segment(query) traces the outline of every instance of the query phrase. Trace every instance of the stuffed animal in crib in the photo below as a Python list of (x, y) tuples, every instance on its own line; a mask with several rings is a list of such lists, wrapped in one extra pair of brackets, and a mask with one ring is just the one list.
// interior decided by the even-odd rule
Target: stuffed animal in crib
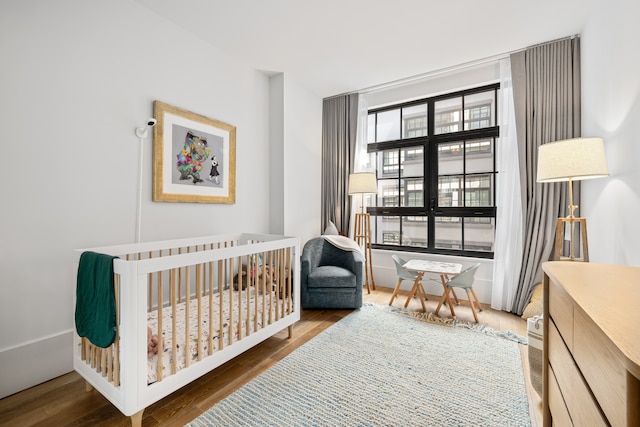
[(150, 327), (148, 327), (148, 335), (147, 333), (148, 339), (148, 344), (147, 349), (148, 353), (148, 357), (152, 357), (153, 355), (157, 354), (158, 350), (158, 337), (157, 335), (152, 333), (152, 331)]
[(235, 275), (233, 281), (233, 286), (234, 290), (238, 291), (238, 280), (240, 275), (242, 278), (242, 290), (246, 289), (248, 282), (251, 282), (251, 285), (253, 285), (253, 279), (257, 277), (260, 285), (262, 282), (263, 269), (265, 276), (265, 283), (269, 284), (273, 284), (273, 280), (271, 272), (271, 268), (268, 266), (262, 267), (258, 267), (254, 265), (251, 267), (250, 274), (248, 272), (247, 266), (243, 264), (240, 273)]
[(204, 161), (210, 156), (210, 150), (206, 138), (194, 134), (189, 130), (185, 137), (184, 147), (177, 155), (177, 168), (180, 173), (180, 180), (184, 180), (191, 179), (194, 185), (203, 181), (200, 177), (200, 171), (202, 170)]
[(239, 273), (234, 276), (233, 282), (233, 286), (234, 290), (238, 290), (239, 284), (238, 286), (239, 277), (241, 277), (242, 283), (242, 290), (245, 290), (247, 286), (248, 279), (246, 265), (242, 265), (241, 270)]

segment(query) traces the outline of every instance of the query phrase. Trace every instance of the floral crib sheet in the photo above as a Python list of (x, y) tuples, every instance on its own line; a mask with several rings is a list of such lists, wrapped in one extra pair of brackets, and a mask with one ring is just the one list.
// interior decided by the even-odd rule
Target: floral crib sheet
[[(249, 330), (252, 334), (276, 319), (276, 308), (284, 302), (277, 298), (274, 293), (256, 293), (253, 287), (243, 291), (232, 291), (232, 311), (229, 306), (229, 290), (223, 291), (223, 300), (222, 304), (223, 316), (224, 346), (229, 345), (229, 325), (231, 321), (230, 313), (233, 312), (233, 342), (237, 341), (239, 336), (239, 321), (241, 321), (242, 335), (247, 335), (247, 302), (250, 306), (250, 321)], [(177, 343), (176, 360), (176, 372), (185, 368), (186, 305), (183, 301), (176, 306), (176, 336), (172, 337), (172, 306), (163, 307), (162, 338), (162, 373), (163, 378), (171, 374), (171, 368), (173, 363), (173, 337)], [(192, 298), (189, 304), (189, 345), (190, 363), (196, 363), (198, 355), (198, 298)], [(210, 309), (209, 296), (202, 296), (202, 358), (207, 357), (209, 349)], [(219, 349), (220, 324), (220, 294), (214, 294), (211, 320), (213, 324), (213, 333), (212, 346), (214, 351)], [(151, 384), (157, 381), (158, 353), (148, 358), (147, 383)], [(148, 313), (148, 325), (151, 329), (153, 334), (157, 334), (157, 310)]]

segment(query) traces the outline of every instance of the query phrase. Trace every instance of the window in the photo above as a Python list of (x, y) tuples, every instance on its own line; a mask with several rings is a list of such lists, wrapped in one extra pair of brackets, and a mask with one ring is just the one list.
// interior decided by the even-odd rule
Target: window
[(495, 223), (495, 162), (496, 140), (500, 132), (496, 122), (498, 84), (472, 89), (370, 110), (368, 126), (368, 153), (375, 153), (377, 166), (378, 192), (367, 211), (372, 215), (373, 246), (378, 248), (397, 247), (409, 250), (491, 258), (493, 254)]

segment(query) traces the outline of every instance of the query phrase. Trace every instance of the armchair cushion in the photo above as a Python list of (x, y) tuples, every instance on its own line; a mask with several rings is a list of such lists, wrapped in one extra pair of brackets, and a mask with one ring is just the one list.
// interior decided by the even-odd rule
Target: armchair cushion
[(344, 268), (336, 266), (320, 266), (308, 275), (308, 288), (356, 288), (356, 276), (350, 271)]

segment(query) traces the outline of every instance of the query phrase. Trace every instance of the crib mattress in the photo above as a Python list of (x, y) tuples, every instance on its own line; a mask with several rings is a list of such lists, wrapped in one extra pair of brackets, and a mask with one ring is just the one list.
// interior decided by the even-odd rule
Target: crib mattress
[[(224, 346), (229, 345), (229, 338), (233, 335), (233, 342), (237, 341), (242, 329), (242, 336), (247, 335), (247, 304), (250, 304), (249, 333), (253, 333), (275, 320), (276, 307), (283, 302), (272, 293), (256, 293), (255, 289), (251, 287), (243, 291), (231, 291), (231, 297), (229, 290), (223, 291), (222, 312), (223, 324), (220, 328), (220, 298), (219, 294), (213, 294), (213, 306), (210, 307), (209, 296), (202, 297), (202, 359), (209, 354), (209, 324), (213, 324), (212, 347), (214, 351), (219, 349), (220, 329), (224, 331)], [(186, 330), (187, 323), (186, 316), (187, 309), (185, 301), (176, 305), (176, 334), (172, 336), (172, 327), (173, 308), (169, 306), (163, 308), (162, 335), (162, 378), (171, 375), (173, 362), (173, 340), (177, 342), (176, 361), (176, 373), (186, 367), (186, 357), (190, 358), (189, 363), (196, 363), (198, 359), (198, 299), (192, 299), (189, 304), (189, 331)], [(158, 364), (159, 356), (156, 354), (148, 358), (147, 383), (152, 384), (158, 380)], [(155, 310), (148, 314), (148, 325), (154, 334), (157, 334), (158, 326), (157, 316), (159, 311)], [(188, 351), (184, 351), (188, 343)], [(232, 307), (229, 306), (232, 299)], [(232, 328), (230, 333), (230, 323)]]

